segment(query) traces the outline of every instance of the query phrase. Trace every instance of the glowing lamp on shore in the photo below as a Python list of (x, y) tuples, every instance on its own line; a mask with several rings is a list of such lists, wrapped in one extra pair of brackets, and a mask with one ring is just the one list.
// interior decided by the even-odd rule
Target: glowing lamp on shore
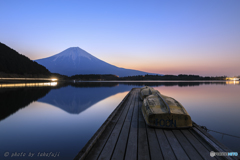
[(227, 78), (226, 79), (226, 80), (237, 81), (239, 80), (239, 78), (233, 77), (229, 77)]
[(52, 77), (51, 81), (57, 81), (59, 79), (53, 78)]

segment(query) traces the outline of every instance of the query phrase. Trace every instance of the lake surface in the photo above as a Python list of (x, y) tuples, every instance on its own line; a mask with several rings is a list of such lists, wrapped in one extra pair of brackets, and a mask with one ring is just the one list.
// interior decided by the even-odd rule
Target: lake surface
[[(193, 121), (212, 130), (238, 136), (240, 137), (240, 86), (239, 81), (233, 82), (166, 82), (91, 82), (69, 83), (51, 83), (11, 84), (0, 84), (0, 159), (53, 159), (64, 160), (73, 159), (122, 100), (132, 88), (139, 88), (145, 85), (151, 86), (158, 90), (162, 94), (175, 98), (183, 105), (190, 115)], [(210, 131), (209, 133), (219, 141), (228, 147), (232, 150), (240, 153), (240, 138), (225, 135)]]

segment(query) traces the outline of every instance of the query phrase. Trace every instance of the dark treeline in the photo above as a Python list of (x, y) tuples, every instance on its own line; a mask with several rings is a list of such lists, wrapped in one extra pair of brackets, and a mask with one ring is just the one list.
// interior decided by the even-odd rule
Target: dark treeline
[(212, 77), (204, 77), (197, 75), (187, 75), (183, 74), (177, 75), (148, 75), (148, 74), (144, 76), (140, 75), (136, 76), (120, 77), (119, 77), (115, 75), (109, 75), (92, 74), (90, 75), (75, 75), (70, 77), (70, 79), (75, 80), (89, 81), (92, 80), (129, 80), (225, 80), (226, 78), (226, 76)]
[(0, 43), (0, 73), (9, 74), (18, 74), (22, 75), (27, 74), (49, 75), (50, 73), (45, 67), (31, 60), (27, 57), (18, 53), (18, 52), (10, 48), (4, 44), (2, 43)]
[(225, 80), (226, 78), (226, 76), (214, 77), (204, 77), (197, 75), (188, 75), (184, 74), (174, 75), (162, 75), (164, 76), (158, 75), (148, 75), (148, 74), (144, 76), (138, 75), (140, 76), (131, 76), (118, 78), (121, 80)]
[(220, 81), (201, 81), (203, 82), (197, 81), (171, 81), (153, 82), (146, 82), (138, 81), (140, 82), (132, 81), (119, 81), (113, 82), (115, 81), (109, 82), (104, 82), (98, 81), (100, 82), (83, 82), (79, 83), (77, 82), (73, 83), (71, 82), (63, 82), (63, 83), (58, 85), (58, 87), (54, 87), (53, 89), (57, 88), (61, 86), (62, 87), (70, 85), (70, 86), (78, 88), (87, 88), (106, 87), (114, 87), (120, 85), (118, 84), (124, 85), (141, 87), (146, 86), (150, 86), (154, 87), (161, 86), (174, 86), (185, 87), (189, 86), (189, 87), (193, 86), (208, 85), (214, 85), (212, 84), (219, 85), (226, 85), (226, 82)]
[(157, 87), (160, 86), (173, 86), (186, 87), (205, 85), (215, 84), (218, 85), (226, 85), (226, 82), (183, 82), (179, 81), (177, 82), (174, 81), (170, 82), (118, 82), (116, 83), (125, 85), (134, 86), (140, 86), (138, 87), (147, 86)]

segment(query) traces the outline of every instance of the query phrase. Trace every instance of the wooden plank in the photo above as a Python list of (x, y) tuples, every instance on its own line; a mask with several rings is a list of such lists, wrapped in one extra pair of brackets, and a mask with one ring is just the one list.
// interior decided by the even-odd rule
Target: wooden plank
[(145, 122), (139, 121), (138, 128), (138, 160), (148, 160), (150, 159), (149, 150), (147, 135), (146, 130), (146, 126)]
[(127, 116), (125, 120), (126, 121), (131, 122), (132, 119), (134, 106), (136, 102), (136, 98), (138, 94), (137, 91), (138, 90), (135, 90), (134, 97), (132, 100), (133, 101), (130, 106), (129, 110), (127, 114)]
[(159, 160), (164, 159), (162, 155), (162, 152), (160, 148), (156, 134), (154, 128), (147, 127), (147, 134), (149, 142), (149, 148), (150, 152), (151, 160)]
[(210, 157), (210, 153), (196, 138), (192, 135), (193, 134), (188, 131), (190, 130), (181, 130), (181, 131), (183, 134), (193, 146), (197, 151), (203, 159), (206, 159), (209, 160), (214, 158)]
[(182, 147), (179, 143), (175, 136), (174, 135), (171, 130), (164, 130), (164, 132), (172, 149), (174, 152), (177, 159), (181, 160), (185, 160), (189, 159), (189, 158), (185, 152)]
[(117, 123), (112, 132), (103, 149), (98, 159), (107, 160), (105, 159), (110, 159), (112, 155), (114, 149), (118, 138), (123, 125), (123, 123), (125, 119), (129, 108), (132, 102), (133, 97), (135, 92), (131, 93), (133, 94), (127, 105), (125, 106), (124, 110), (119, 119), (117, 122)]
[(129, 104), (125, 106), (127, 107), (125, 107), (123, 112), (118, 121), (125, 121), (126, 117), (130, 107), (133, 102), (134, 96), (135, 98), (136, 90), (133, 90), (132, 95), (130, 96), (132, 96), (128, 103)]
[(123, 160), (124, 158), (126, 148), (127, 144), (128, 137), (129, 133), (130, 123), (131, 122), (125, 121), (122, 129), (118, 140), (115, 148), (111, 159), (116, 160)]
[(97, 159), (103, 148), (113, 129), (116, 124), (116, 122), (110, 122), (109, 124), (101, 136), (96, 143), (92, 148), (88, 154), (85, 159), (92, 160), (97, 160)]
[(138, 120), (140, 122), (145, 122), (145, 121), (142, 114), (142, 106), (143, 100), (142, 102), (139, 98), (138, 100), (138, 108), (139, 112), (138, 115), (139, 113)]
[(172, 149), (163, 131), (163, 129), (155, 129), (155, 130), (157, 137), (158, 141), (160, 145), (161, 150), (163, 154), (164, 159), (169, 160), (175, 160), (176, 158), (173, 151), (172, 150)]
[(112, 122), (116, 122), (120, 119), (119, 118), (123, 111), (125, 107), (125, 105), (126, 105), (131, 97), (130, 95), (129, 98), (127, 102), (127, 103), (126, 102), (123, 108), (122, 106), (119, 110), (111, 120)]
[[(210, 154), (211, 151), (215, 151), (216, 153), (217, 150), (206, 142), (203, 138), (200, 138), (202, 137), (198, 134), (192, 129), (190, 129), (189, 132), (192, 133), (193, 137), (194, 135), (196, 139), (209, 151)], [(220, 156), (216, 156), (214, 157), (218, 160), (222, 160), (223, 158)]]
[(185, 151), (190, 159), (198, 160), (202, 160), (203, 159), (199, 154), (190, 143), (184, 136), (181, 132), (180, 130), (173, 130), (174, 135), (175, 135), (182, 147)]
[(145, 122), (142, 115), (141, 110), (142, 103), (138, 98), (138, 106), (139, 116), (137, 117), (139, 117), (138, 121), (139, 119), (138, 126), (138, 160), (148, 160), (150, 159), (149, 150), (147, 135), (146, 126)]
[(121, 110), (121, 112), (115, 115), (113, 119), (114, 119), (111, 124), (112, 125), (110, 125), (106, 128), (104, 132), (100, 137), (96, 143), (88, 154), (86, 158), (86, 159), (95, 160), (98, 158), (106, 143), (114, 128), (117, 123), (118, 118), (119, 119), (126, 107), (125, 106), (129, 104), (133, 96), (132, 93), (133, 89), (131, 92), (130, 90), (129, 97), (125, 103), (124, 102), (123, 110)]
[(199, 134), (198, 134), (192, 129), (190, 129), (189, 132), (192, 133), (193, 137), (194, 135), (196, 139), (210, 152), (211, 151), (215, 151), (216, 153), (217, 150), (206, 142), (203, 138), (201, 138)]
[[(193, 126), (200, 131), (210, 139), (216, 144), (220, 147), (226, 152), (232, 152), (232, 150), (228, 148), (217, 140), (211, 135), (207, 132), (201, 128), (198, 126), (200, 125), (198, 125), (194, 122), (193, 121)], [(233, 159), (238, 159), (236, 157)], [(239, 158), (240, 160), (240, 157)]]
[[(226, 152), (223, 150), (217, 145), (206, 136), (204, 134), (194, 127), (193, 126), (193, 130), (199, 134), (202, 139), (203, 139), (211, 146), (218, 152)], [(232, 158), (228, 156), (225, 156), (227, 157), (223, 157), (229, 160), (232, 160)]]
[(136, 103), (134, 105), (134, 111), (133, 112), (132, 121), (134, 121), (138, 122), (138, 118), (139, 110), (138, 112), (139, 108), (138, 106), (139, 94), (139, 90), (136, 96)]
[[(226, 152), (234, 152), (232, 150), (228, 148), (217, 140), (211, 135), (200, 127), (199, 128), (199, 124), (198, 126), (195, 122), (193, 122), (193, 126), (200, 131), (210, 139), (216, 144), (220, 147)], [(233, 156), (235, 157), (230, 157), (235, 160), (239, 160), (240, 158), (240, 156)]]
[(117, 160), (121, 160), (124, 159), (125, 151), (126, 151), (127, 141), (128, 139), (130, 126), (133, 112), (134, 106), (134, 105), (136, 102), (136, 97), (137, 93), (135, 92), (133, 97), (132, 102), (128, 111), (126, 118), (124, 122), (124, 124), (119, 137), (111, 159)]
[(128, 160), (137, 160), (137, 155), (138, 139), (138, 126), (137, 128), (138, 123), (137, 121), (133, 121), (131, 124), (130, 133), (129, 132), (129, 137), (127, 145), (125, 159)]
[(137, 144), (138, 138), (138, 102), (139, 94), (136, 95), (136, 96), (133, 112), (133, 117), (132, 117), (130, 129), (128, 141), (126, 149), (126, 153), (125, 158), (127, 160), (137, 160), (137, 146), (138, 142)]

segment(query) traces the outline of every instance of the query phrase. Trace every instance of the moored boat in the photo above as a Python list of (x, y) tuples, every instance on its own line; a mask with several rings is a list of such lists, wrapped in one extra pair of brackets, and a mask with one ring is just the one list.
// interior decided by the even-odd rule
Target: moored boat
[(160, 92), (156, 90), (151, 87), (147, 86), (144, 86), (144, 87), (140, 89), (140, 96), (141, 100), (142, 100), (148, 96), (150, 95), (159, 93)]
[(159, 94), (161, 93), (155, 93), (157, 94), (150, 95), (145, 98), (143, 102), (142, 109), (142, 113), (145, 121), (148, 126), (160, 128), (169, 128), (173, 129), (178, 128), (187, 128), (192, 127), (192, 121), (190, 116), (183, 106), (177, 101), (173, 98), (166, 96)]

